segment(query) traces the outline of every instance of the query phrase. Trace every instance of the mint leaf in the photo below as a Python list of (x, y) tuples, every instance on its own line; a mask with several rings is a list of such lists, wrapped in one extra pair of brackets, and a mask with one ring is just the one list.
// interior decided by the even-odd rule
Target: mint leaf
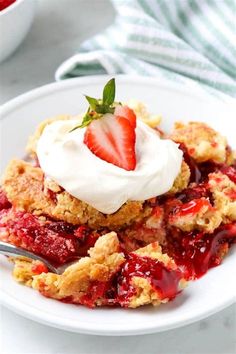
[(115, 99), (115, 80), (114, 78), (110, 80), (109, 80), (105, 86), (103, 92), (103, 105), (105, 105), (109, 106), (113, 104)]
[(82, 124), (77, 127), (79, 128), (83, 128), (90, 124), (92, 121), (93, 119), (94, 118), (89, 115), (86, 115), (83, 119)]
[(102, 114), (111, 113), (113, 114), (115, 110), (115, 108), (113, 107), (107, 106), (109, 105), (100, 104), (100, 105), (96, 107), (96, 111), (98, 114)]
[(85, 95), (85, 97), (89, 104), (92, 110), (96, 110), (96, 108), (99, 104), (99, 100), (98, 100), (95, 98)]
[(115, 110), (114, 99), (115, 101), (115, 80), (114, 78), (110, 80), (109, 80), (105, 86), (103, 92), (103, 100), (94, 98), (89, 96), (85, 95), (86, 100), (88, 101), (89, 105), (87, 112), (83, 118), (83, 119), (82, 123), (74, 128), (69, 132), (72, 132), (79, 128), (83, 128), (87, 126), (94, 120), (102, 118), (103, 115), (107, 113), (111, 113), (113, 114)]
[(83, 120), (81, 124), (73, 128), (70, 132), (72, 132), (77, 129), (79, 128), (83, 128), (90, 124), (92, 122), (93, 118), (92, 116), (87, 113), (86, 114), (83, 118)]

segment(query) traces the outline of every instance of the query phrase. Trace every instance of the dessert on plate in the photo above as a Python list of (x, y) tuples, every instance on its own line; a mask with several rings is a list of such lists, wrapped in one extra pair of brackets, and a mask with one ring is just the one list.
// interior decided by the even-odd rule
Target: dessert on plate
[(20, 257), (8, 259), (14, 264), (13, 275), (16, 280), (39, 291), (44, 296), (65, 302), (93, 307), (100, 306), (118, 306), (126, 308), (134, 308), (149, 304), (156, 306), (172, 300), (186, 287), (187, 283), (204, 275), (210, 268), (219, 265), (236, 239), (236, 156), (229, 146), (225, 137), (203, 122), (177, 122), (170, 133), (160, 130), (160, 117), (150, 115), (142, 103), (134, 101), (124, 104), (115, 101), (115, 80), (111, 79), (104, 88), (102, 100), (85, 95), (89, 105), (87, 113), (77, 116), (59, 116), (42, 122), (27, 144), (28, 160), (15, 159), (10, 161), (3, 175), (0, 193), (0, 240), (7, 242), (40, 255), (57, 265), (70, 264), (61, 275), (51, 273), (42, 262)]

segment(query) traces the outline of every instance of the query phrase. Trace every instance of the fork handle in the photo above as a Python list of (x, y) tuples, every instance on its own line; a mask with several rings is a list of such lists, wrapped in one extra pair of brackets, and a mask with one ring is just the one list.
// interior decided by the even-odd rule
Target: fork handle
[(0, 241), (0, 254), (2, 254), (6, 256), (22, 256), (30, 258), (34, 260), (38, 260), (42, 262), (46, 265), (48, 269), (55, 273), (57, 273), (56, 268), (50, 264), (47, 260), (31, 252), (27, 251), (23, 249), (7, 243)]

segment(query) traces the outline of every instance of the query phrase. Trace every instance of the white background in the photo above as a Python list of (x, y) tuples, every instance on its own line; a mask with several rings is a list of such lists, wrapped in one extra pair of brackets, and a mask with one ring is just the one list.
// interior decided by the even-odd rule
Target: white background
[[(41, 325), (25, 319), (4, 308), (1, 308), (0, 337), (0, 353), (5, 354), (110, 354), (124, 354), (128, 353), (141, 354), (212, 354), (236, 354), (236, 306), (234, 305), (205, 320), (183, 328), (162, 333), (137, 337), (108, 337), (88, 336), (69, 333)], [(3, 103), (21, 93), (54, 80), (54, 73), (59, 64), (76, 52), (81, 41), (96, 33), (110, 23), (114, 17), (114, 12), (108, 0), (26, 0), (30, 1), (37, 1), (38, 5), (36, 17), (30, 33), (22, 45), (13, 56), (0, 65), (0, 103)], [(235, 268), (232, 272), (232, 277), (235, 277)]]

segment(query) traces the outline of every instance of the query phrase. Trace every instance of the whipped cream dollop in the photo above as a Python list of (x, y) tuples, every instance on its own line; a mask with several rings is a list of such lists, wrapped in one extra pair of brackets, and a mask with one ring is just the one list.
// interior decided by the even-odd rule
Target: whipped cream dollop
[(103, 213), (108, 214), (115, 213), (126, 201), (141, 201), (158, 196), (170, 190), (181, 168), (182, 159), (183, 153), (173, 141), (160, 139), (156, 131), (149, 127), (141, 121), (137, 119), (136, 136), (136, 154), (137, 164), (135, 170), (131, 171), (127, 171), (103, 160), (94, 155), (83, 142), (85, 130), (80, 128), (72, 132), (70, 132), (79, 122), (75, 119), (70, 120), (56, 121), (46, 127), (38, 142), (37, 149), (37, 153), (40, 165), (45, 174), (55, 181), (69, 193), (73, 196), (87, 203)]

